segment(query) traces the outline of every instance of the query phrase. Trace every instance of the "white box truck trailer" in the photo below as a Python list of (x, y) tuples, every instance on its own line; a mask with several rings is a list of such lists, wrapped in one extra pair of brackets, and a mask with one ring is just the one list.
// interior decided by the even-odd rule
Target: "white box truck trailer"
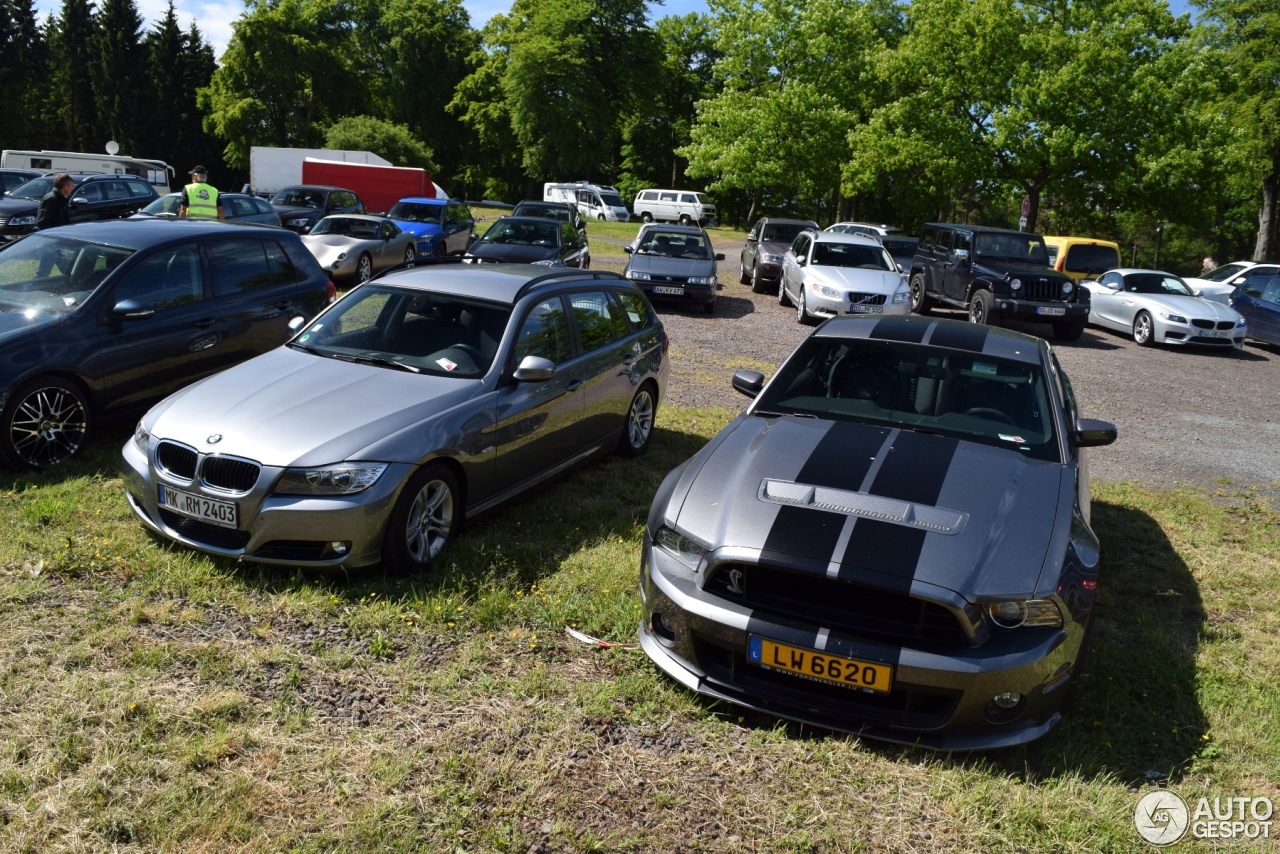
[(291, 148), (252, 146), (250, 152), (250, 185), (245, 191), (262, 196), (270, 196), (282, 188), (303, 183), (303, 165), (308, 158), (382, 166), (393, 166), (389, 161), (369, 151)]

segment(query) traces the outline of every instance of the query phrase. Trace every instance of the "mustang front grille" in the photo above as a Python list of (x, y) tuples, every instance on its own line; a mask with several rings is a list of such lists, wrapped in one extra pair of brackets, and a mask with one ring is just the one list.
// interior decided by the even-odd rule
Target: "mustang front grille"
[(717, 596), (746, 605), (767, 618), (773, 616), (817, 625), (845, 634), (914, 645), (941, 647), (969, 646), (968, 636), (953, 613), (943, 606), (905, 595), (811, 573), (751, 564), (724, 564), (714, 569), (704, 589)]

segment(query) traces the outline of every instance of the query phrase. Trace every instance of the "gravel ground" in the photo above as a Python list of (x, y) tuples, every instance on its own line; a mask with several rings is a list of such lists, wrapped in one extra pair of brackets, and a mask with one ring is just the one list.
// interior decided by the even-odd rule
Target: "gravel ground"
[[(1280, 348), (1249, 343), (1242, 351), (1212, 352), (1174, 348), (1140, 349), (1129, 337), (1090, 326), (1079, 342), (1053, 344), (1073, 382), (1083, 415), (1115, 422), (1120, 432), (1115, 445), (1090, 450), (1090, 465), (1095, 481), (1134, 481), (1159, 488), (1187, 484), (1213, 489), (1253, 488), (1273, 499), (1280, 499)], [(810, 331), (796, 322), (794, 309), (779, 306), (774, 295), (755, 294), (739, 282), (741, 241), (715, 243), (727, 258), (718, 269), (722, 285), (714, 315), (661, 303), (656, 307), (672, 338), (673, 370), (666, 401), (680, 405), (743, 408), (749, 401), (732, 390), (729, 380), (734, 370), (745, 367), (769, 373)], [(620, 259), (592, 259), (595, 267), (622, 271)], [(1018, 325), (1013, 328), (1035, 335), (1046, 330), (1038, 325)]]

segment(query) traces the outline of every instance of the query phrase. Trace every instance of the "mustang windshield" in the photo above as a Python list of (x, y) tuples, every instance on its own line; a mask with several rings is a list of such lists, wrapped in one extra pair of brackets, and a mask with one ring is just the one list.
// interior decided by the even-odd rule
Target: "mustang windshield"
[(780, 369), (753, 407), (758, 414), (792, 415), (865, 422), (942, 434), (960, 439), (1015, 450), (1031, 458), (1059, 462), (1060, 457), (1044, 371), (1037, 365), (912, 344), (814, 336), (808, 339)]
[(332, 358), (398, 364), (425, 373), (471, 378), (483, 376), (492, 364), (511, 312), (510, 306), (450, 295), (370, 284), (359, 287), (290, 342), (317, 354)]
[(34, 310), (42, 313), (63, 314), (72, 311), (85, 301), (98, 285), (128, 257), (133, 254), (131, 250), (57, 236), (53, 233), (45, 234), (37, 233), (13, 244), (0, 253), (0, 310)]

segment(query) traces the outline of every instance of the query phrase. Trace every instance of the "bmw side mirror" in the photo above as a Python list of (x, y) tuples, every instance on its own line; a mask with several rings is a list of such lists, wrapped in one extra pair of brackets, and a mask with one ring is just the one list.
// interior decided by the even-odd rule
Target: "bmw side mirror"
[(552, 379), (555, 374), (555, 364), (546, 358), (533, 355), (524, 357), (514, 372), (512, 377), (519, 382), (539, 382)]
[(134, 300), (122, 300), (113, 307), (110, 317), (113, 320), (137, 320), (149, 318), (155, 313), (151, 305)]
[(1100, 420), (1090, 419), (1079, 419), (1077, 429), (1071, 434), (1070, 443), (1075, 447), (1088, 447), (1109, 445), (1117, 439), (1117, 429), (1114, 424)]
[(716, 253), (713, 258), (717, 261), (725, 261), (725, 253)]
[(764, 375), (759, 372), (747, 370), (739, 370), (732, 376), (732, 387), (737, 391), (751, 398), (757, 397), (764, 384)]

